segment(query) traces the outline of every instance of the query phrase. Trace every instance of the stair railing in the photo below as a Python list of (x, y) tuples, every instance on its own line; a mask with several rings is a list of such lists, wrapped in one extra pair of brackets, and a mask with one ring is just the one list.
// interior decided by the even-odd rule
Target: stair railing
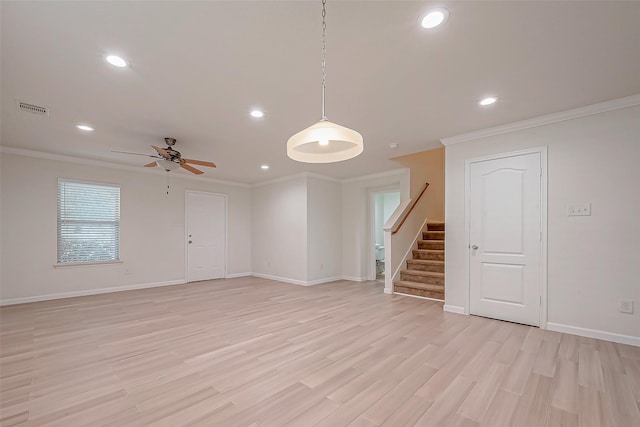
[(405, 222), (407, 218), (411, 213), (426, 191), (429, 186), (429, 183), (427, 182), (416, 199), (413, 202), (407, 211), (402, 217), (399, 223), (391, 232), (392, 235), (395, 235), (401, 228)]
[(427, 198), (422, 198), (430, 184), (425, 183), (423, 189), (415, 199), (403, 202), (390, 217), (384, 226), (385, 240), (385, 293), (393, 293), (393, 283), (399, 279), (400, 271), (407, 259), (409, 259), (413, 249), (423, 230), (426, 230), (427, 220)]

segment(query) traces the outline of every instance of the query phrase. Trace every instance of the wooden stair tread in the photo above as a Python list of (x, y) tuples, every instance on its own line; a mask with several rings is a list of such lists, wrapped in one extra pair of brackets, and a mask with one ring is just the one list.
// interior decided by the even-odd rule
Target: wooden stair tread
[(406, 269), (400, 271), (400, 280), (394, 282), (394, 288), (398, 293), (440, 300), (444, 300), (445, 294), (444, 278), (445, 228), (445, 223), (438, 221), (427, 221), (427, 231), (422, 231), (421, 239), (417, 240), (417, 249), (412, 250), (413, 257), (406, 261)]
[(401, 273), (418, 276), (443, 277), (444, 277), (444, 273), (427, 271), (419, 270), (412, 270), (408, 269), (406, 270), (402, 270)]
[(409, 262), (427, 265), (440, 265), (444, 264), (444, 261), (438, 260), (433, 260), (413, 259), (408, 259), (407, 262)]
[(440, 285), (421, 283), (417, 282), (401, 281), (396, 281), (394, 284), (395, 286), (409, 288), (426, 290), (435, 291), (444, 291), (444, 285)]

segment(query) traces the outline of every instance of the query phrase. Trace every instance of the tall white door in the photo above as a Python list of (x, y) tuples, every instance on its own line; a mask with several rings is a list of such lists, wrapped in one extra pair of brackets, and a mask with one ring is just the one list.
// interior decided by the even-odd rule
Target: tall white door
[(541, 214), (541, 153), (533, 153), (469, 163), (470, 187), (469, 214), (470, 242), (470, 313), (478, 315), (536, 326), (540, 326), (541, 266)]
[(186, 196), (187, 265), (187, 282), (223, 278), (225, 274), (226, 242), (226, 197), (219, 195), (199, 192), (187, 191)]

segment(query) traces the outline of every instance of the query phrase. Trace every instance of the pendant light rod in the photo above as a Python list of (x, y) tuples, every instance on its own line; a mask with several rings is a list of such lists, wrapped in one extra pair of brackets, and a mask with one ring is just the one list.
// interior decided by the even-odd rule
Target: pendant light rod
[(326, 0), (322, 0), (322, 116), (321, 120), (326, 121), (327, 119), (325, 111), (325, 97), (326, 75)]

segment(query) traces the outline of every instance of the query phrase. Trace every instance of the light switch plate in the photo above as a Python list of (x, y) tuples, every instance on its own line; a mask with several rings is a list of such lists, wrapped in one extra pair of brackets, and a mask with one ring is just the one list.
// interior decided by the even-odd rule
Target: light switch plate
[(571, 204), (567, 205), (567, 216), (591, 216), (591, 203), (581, 203), (579, 204)]

